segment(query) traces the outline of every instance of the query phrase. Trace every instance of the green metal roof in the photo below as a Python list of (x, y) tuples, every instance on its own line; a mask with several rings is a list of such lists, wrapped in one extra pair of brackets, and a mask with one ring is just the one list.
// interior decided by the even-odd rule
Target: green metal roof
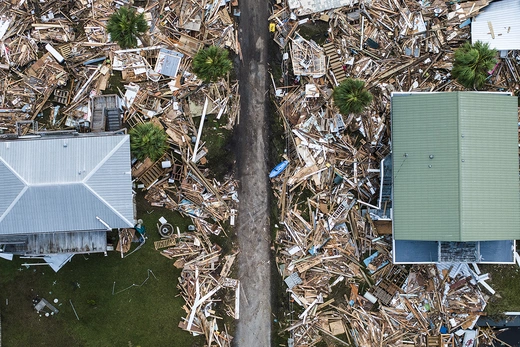
[(394, 236), (395, 240), (464, 241), (509, 240), (520, 239), (520, 204), (518, 138), (517, 125), (518, 119), (517, 98), (504, 93), (462, 92), (446, 92), (442, 93), (426, 93), (396, 94), (392, 96), (392, 146), (393, 168), (393, 220)]

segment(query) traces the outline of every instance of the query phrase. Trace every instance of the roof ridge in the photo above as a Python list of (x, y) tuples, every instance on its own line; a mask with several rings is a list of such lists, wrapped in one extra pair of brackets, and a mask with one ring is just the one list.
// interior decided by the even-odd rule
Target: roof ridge
[(121, 148), (126, 141), (129, 141), (129, 136), (123, 136), (117, 145), (97, 164), (81, 182), (88, 190), (102, 202), (114, 213), (131, 226), (134, 225), (133, 222), (130, 221), (109, 203), (92, 187), (87, 183), (97, 172), (100, 168), (104, 166), (107, 161)]
[(129, 227), (134, 225), (134, 223), (130, 221), (118, 211), (110, 204), (90, 186), (84, 182), (81, 182), (82, 185), (104, 204), (116, 215), (124, 221), (128, 223)]
[(0, 162), (2, 162), (5, 166), (8, 169), (26, 186), (30, 184), (15, 170), (14, 170), (12, 166), (0, 156)]
[(0, 222), (2, 222), (4, 218), (5, 218), (18, 202), (29, 188), (28, 184), (27, 186), (26, 184), (21, 191), (11, 203), (9, 206), (0, 217)]
[(456, 100), (457, 104), (457, 128), (456, 132), (457, 136), (457, 163), (458, 169), (457, 175), (458, 183), (457, 181), (458, 207), (458, 226), (459, 230), (458, 235), (459, 241), (463, 241), (463, 224), (463, 215), (462, 217), (463, 212), (461, 194), (461, 180), (462, 172), (461, 174), (463, 160), (461, 150), (462, 145), (461, 143), (461, 139), (463, 135), (461, 132), (461, 104), (460, 100), (462, 92), (456, 90), (457, 96)]
[(97, 165), (89, 172), (81, 182), (86, 183), (110, 158), (113, 154), (119, 150), (119, 149), (123, 144), (125, 142), (129, 140), (129, 137), (125, 136), (123, 136), (117, 145), (109, 152), (107, 154), (103, 159), (99, 161)]
[(11, 202), (7, 208), (5, 210), (0, 216), (0, 222), (5, 218), (17, 203), (26, 191), (27, 191), (29, 184), (18, 172), (11, 167), (5, 159), (0, 156), (0, 163), (4, 165), (23, 185), (23, 187), (21, 190)]

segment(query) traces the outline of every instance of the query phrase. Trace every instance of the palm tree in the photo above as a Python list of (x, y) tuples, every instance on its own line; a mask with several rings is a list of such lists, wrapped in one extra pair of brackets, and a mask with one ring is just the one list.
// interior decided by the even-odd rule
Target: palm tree
[(482, 88), (489, 74), (489, 71), (493, 69), (497, 61), (495, 57), (498, 52), (494, 49), (490, 49), (488, 43), (484, 43), (480, 41), (476, 41), (473, 45), (468, 42), (464, 43), (460, 48), (455, 51), (455, 58), (452, 71), (452, 75), (460, 84), (469, 89), (475, 89), (477, 90)]
[(106, 28), (111, 37), (111, 40), (118, 43), (122, 49), (137, 47), (137, 38), (141, 38), (144, 33), (148, 30), (148, 26), (143, 14), (137, 14), (133, 8), (124, 7), (120, 7), (117, 11), (112, 14), (109, 19)]
[(333, 90), (333, 99), (335, 104), (339, 109), (342, 114), (346, 115), (352, 113), (360, 113), (371, 103), (373, 98), (371, 93), (365, 89), (365, 82), (361, 80), (351, 79), (347, 79)]
[(168, 148), (167, 141), (167, 135), (163, 128), (151, 122), (139, 124), (130, 130), (130, 146), (132, 153), (138, 160), (142, 161), (148, 157), (153, 161), (155, 161), (162, 157)]
[(226, 75), (233, 67), (232, 61), (228, 57), (228, 52), (226, 49), (215, 46), (211, 46), (205, 49), (199, 50), (193, 59), (192, 65), (193, 71), (198, 76), (206, 83), (213, 82)]

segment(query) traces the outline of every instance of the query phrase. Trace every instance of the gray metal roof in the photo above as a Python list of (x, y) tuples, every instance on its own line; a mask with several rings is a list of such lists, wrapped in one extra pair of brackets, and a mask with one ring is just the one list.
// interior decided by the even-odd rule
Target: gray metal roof
[(0, 235), (99, 230), (107, 229), (96, 217), (100, 218), (112, 228), (132, 227), (134, 223), (131, 177), (129, 135), (111, 135), (109, 136), (85, 136), (50, 138), (22, 139), (0, 142), (0, 208)]
[(491, 3), (474, 18), (471, 25), (471, 34), (472, 42), (481, 41), (489, 44), (491, 48), (499, 50), (516, 50), (520, 49), (520, 22), (518, 19), (520, 12), (520, 0), (503, 0)]

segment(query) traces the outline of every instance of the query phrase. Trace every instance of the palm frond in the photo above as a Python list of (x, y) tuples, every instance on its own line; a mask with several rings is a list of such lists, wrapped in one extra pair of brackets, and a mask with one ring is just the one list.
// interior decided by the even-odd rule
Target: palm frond
[(490, 70), (492, 70), (497, 61), (496, 58), (497, 50), (488, 48), (490, 44), (477, 41), (473, 44), (466, 42), (460, 48), (455, 51), (452, 73), (453, 77), (457, 79), (460, 84), (469, 89), (481, 89), (484, 85), (487, 79)]
[(148, 157), (153, 161), (158, 160), (165, 152), (168, 149), (166, 132), (160, 127), (150, 122), (143, 123), (136, 126), (130, 130), (130, 146), (132, 154), (139, 160), (142, 161)]
[(339, 109), (342, 114), (346, 115), (351, 113), (355, 113), (357, 114), (363, 112), (364, 108), (368, 106), (372, 101), (372, 94), (365, 89), (365, 83), (361, 80), (351, 79), (347, 79), (334, 89), (333, 94), (333, 99), (335, 104)]
[(137, 47), (137, 38), (148, 30), (148, 26), (143, 14), (138, 14), (133, 8), (121, 7), (109, 17), (106, 28), (111, 37), (111, 40), (118, 43), (122, 49)]
[(228, 57), (228, 50), (215, 46), (211, 46), (198, 52), (193, 59), (192, 66), (194, 73), (207, 83), (209, 82), (213, 82), (226, 75), (233, 67), (232, 61)]

